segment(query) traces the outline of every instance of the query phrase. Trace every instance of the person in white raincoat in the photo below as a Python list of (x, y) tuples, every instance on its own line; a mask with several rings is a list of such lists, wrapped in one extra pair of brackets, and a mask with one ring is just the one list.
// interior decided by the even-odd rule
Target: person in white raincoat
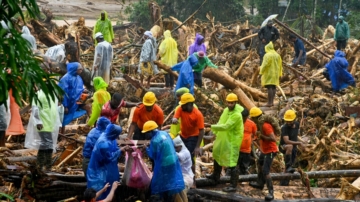
[(25, 139), (25, 147), (31, 149), (38, 149), (37, 160), (37, 165), (41, 170), (45, 165), (46, 170), (50, 170), (52, 162), (52, 154), (56, 147), (59, 129), (61, 125), (59, 116), (58, 111), (58, 99), (48, 101), (45, 94), (42, 90), (37, 91), (38, 98), (41, 103), (36, 104), (33, 100), (31, 116), (28, 124), (27, 131)]
[(92, 74), (92, 78), (99, 76), (103, 78), (106, 83), (108, 84), (110, 80), (110, 69), (113, 57), (113, 49), (110, 43), (104, 40), (103, 34), (99, 32), (95, 34), (96, 41), (98, 42), (98, 43), (95, 49), (94, 61), (93, 65)]
[(22, 28), (22, 32), (21, 36), (25, 39), (30, 43), (30, 47), (32, 50), (36, 50), (37, 48), (36, 40), (34, 36), (32, 35), (31, 34), (31, 33), (28, 27), (27, 26), (23, 26)]
[(10, 95), (7, 100), (7, 107), (6, 109), (5, 104), (1, 104), (0, 107), (0, 147), (5, 147), (6, 138), (5, 137), (6, 131), (9, 125), (11, 116), (9, 108), (10, 104)]
[(173, 139), (174, 144), (176, 152), (177, 155), (180, 163), (183, 176), (185, 184), (185, 189), (186, 191), (190, 189), (190, 187), (192, 187), (194, 180), (194, 174), (191, 168), (192, 167), (192, 163), (191, 156), (189, 151), (181, 139), (180, 135), (179, 137), (178, 135), (177, 137)]
[(56, 45), (51, 47), (46, 51), (45, 56), (47, 56), (54, 60), (58, 62), (62, 62), (65, 58), (65, 45), (63, 44), (58, 44), (60, 45)]

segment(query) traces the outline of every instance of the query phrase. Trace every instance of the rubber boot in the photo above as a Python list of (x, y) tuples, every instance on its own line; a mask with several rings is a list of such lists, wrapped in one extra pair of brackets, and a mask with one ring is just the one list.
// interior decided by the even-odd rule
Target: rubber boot
[(215, 184), (219, 184), (221, 171), (222, 167), (214, 160), (214, 170), (212, 174), (210, 175), (206, 175), (206, 178), (211, 179), (215, 181)]
[(48, 151), (44, 150), (38, 150), (37, 157), (37, 167), (41, 170), (42, 170), (45, 164), (46, 158), (46, 152)]
[(234, 168), (231, 168), (230, 175), (231, 173), (230, 178), (230, 186), (228, 187), (226, 187), (222, 190), (225, 192), (235, 192), (236, 190), (236, 189), (238, 182), (239, 176), (239, 172), (237, 168), (236, 167), (232, 167)]
[(268, 190), (269, 193), (265, 196), (265, 201), (272, 201), (274, 198), (274, 193), (272, 180), (273, 179), (270, 178), (266, 179), (266, 183)]
[(264, 187), (264, 178), (262, 170), (261, 169), (258, 173), (257, 177), (257, 181), (255, 182), (253, 181), (248, 184), (254, 188), (256, 188), (262, 190)]
[(287, 154), (289, 155), (285, 155), (285, 162), (286, 172), (289, 173), (294, 173), (295, 171), (295, 170), (292, 166), (292, 158), (291, 154)]
[(52, 163), (52, 154), (53, 150), (52, 149), (48, 149), (47, 151), (46, 149), (45, 159), (45, 163), (44, 161), (45, 168), (47, 171), (51, 171)]

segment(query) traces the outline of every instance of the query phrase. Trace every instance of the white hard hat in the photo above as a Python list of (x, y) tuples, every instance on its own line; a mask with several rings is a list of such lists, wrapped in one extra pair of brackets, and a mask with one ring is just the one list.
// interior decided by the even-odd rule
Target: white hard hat
[(98, 38), (103, 38), (103, 34), (101, 32), (97, 32), (95, 35), (95, 39)]

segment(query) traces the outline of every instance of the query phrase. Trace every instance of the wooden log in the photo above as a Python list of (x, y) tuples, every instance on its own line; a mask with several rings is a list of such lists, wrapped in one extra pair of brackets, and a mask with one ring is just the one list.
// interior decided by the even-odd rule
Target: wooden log
[(244, 59), (238, 69), (233, 73), (233, 77), (236, 78), (238, 77), (241, 71), (245, 65), (247, 61), (251, 58), (252, 54), (252, 50), (249, 55)]
[(69, 155), (62, 161), (56, 166), (57, 169), (61, 167), (61, 166), (67, 162), (72, 158), (83, 149), (82, 148), (81, 146), (79, 147)]
[(36, 156), (21, 156), (19, 157), (5, 157), (5, 159), (6, 159), (11, 163), (19, 162), (23, 162), (36, 161)]
[(245, 108), (249, 110), (253, 107), (255, 107), (255, 105), (247, 96), (238, 86), (237, 88), (233, 89), (233, 93), (237, 95), (239, 99), (239, 101)]
[(360, 178), (359, 176), (351, 185), (346, 179), (342, 178), (341, 191), (337, 194), (336, 199), (347, 200), (353, 200), (355, 197), (360, 191)]
[(224, 46), (220, 48), (224, 49), (227, 48), (236, 44), (237, 43), (244, 41), (248, 39), (250, 39), (256, 36), (258, 36), (258, 33), (254, 33), (254, 34), (247, 36), (235, 41), (230, 43), (230, 44), (226, 45), (222, 45)]
[(59, 37), (55, 35), (45, 28), (45, 26), (40, 22), (36, 20), (31, 20), (31, 24), (33, 27), (38, 36), (38, 39), (47, 46), (50, 47), (57, 45), (62, 43), (61, 39), (57, 38)]
[(208, 104), (212, 106), (220, 113), (222, 113), (223, 109), (221, 106), (220, 106), (215, 102), (207, 96), (201, 92), (201, 90), (196, 87), (194, 87), (195, 94), (199, 95), (201, 98), (203, 100)]
[(360, 58), (356, 57), (354, 62), (351, 68), (350, 72), (353, 77), (355, 77), (356, 72), (357, 68), (357, 64), (359, 60), (359, 59)]
[[(329, 44), (336, 42), (333, 40), (330, 41), (325, 43), (319, 46), (316, 47), (319, 49), (320, 49), (328, 45), (331, 45)], [(312, 54), (317, 50), (315, 49), (313, 49), (309, 51), (305, 54), (308, 56)]]

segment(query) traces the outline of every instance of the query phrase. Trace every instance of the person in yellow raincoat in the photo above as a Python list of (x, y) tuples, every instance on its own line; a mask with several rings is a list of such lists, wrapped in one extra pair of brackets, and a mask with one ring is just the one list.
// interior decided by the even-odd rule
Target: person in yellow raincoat
[(274, 49), (273, 43), (269, 42), (265, 47), (265, 51), (266, 53), (264, 56), (262, 64), (260, 68), (261, 84), (263, 86), (267, 88), (268, 92), (268, 102), (265, 106), (270, 107), (274, 105), (274, 100), (276, 92), (276, 88), (279, 84), (280, 77), (282, 76), (282, 61), (281, 57)]
[(244, 133), (244, 129), (242, 117), (241, 113), (244, 108), (238, 104), (238, 97), (234, 93), (230, 93), (226, 98), (227, 104), (228, 107), (224, 110), (220, 118), (219, 122), (215, 125), (211, 125), (211, 129), (214, 134), (216, 138), (214, 142), (213, 149), (214, 166), (214, 170), (213, 174), (209, 175), (208, 178), (213, 179), (215, 183), (219, 183), (222, 166), (229, 167), (231, 173), (230, 178), (230, 186), (223, 188), (223, 192), (232, 192), (236, 191), (238, 179), (239, 172), (237, 168), (237, 161), (238, 161), (240, 145), (241, 145)]
[(103, 10), (101, 13), (100, 17), (97, 21), (94, 27), (93, 32), (93, 37), (96, 45), (97, 43), (95, 39), (95, 34), (99, 32), (101, 32), (102, 33), (105, 40), (106, 41), (110, 43), (111, 43), (114, 38), (114, 34), (113, 29), (111, 22), (108, 18), (108, 16), (107, 12)]
[(111, 96), (109, 92), (107, 92), (107, 90), (108, 84), (104, 81), (102, 77), (96, 77), (93, 79), (93, 83), (95, 90), (95, 92), (93, 96), (92, 111), (92, 112), (87, 124), (89, 126), (93, 126), (98, 118), (100, 117), (101, 110), (103, 105), (108, 102), (111, 98)]
[[(176, 41), (172, 38), (171, 33), (168, 29), (164, 33), (164, 41), (160, 44), (159, 49), (159, 53), (161, 58), (161, 62), (166, 65), (171, 67), (177, 64), (178, 58), (178, 52), (177, 45)], [(170, 88), (172, 89), (174, 85), (174, 76), (171, 74), (167, 73), (166, 75), (165, 73), (165, 86), (166, 88)]]

